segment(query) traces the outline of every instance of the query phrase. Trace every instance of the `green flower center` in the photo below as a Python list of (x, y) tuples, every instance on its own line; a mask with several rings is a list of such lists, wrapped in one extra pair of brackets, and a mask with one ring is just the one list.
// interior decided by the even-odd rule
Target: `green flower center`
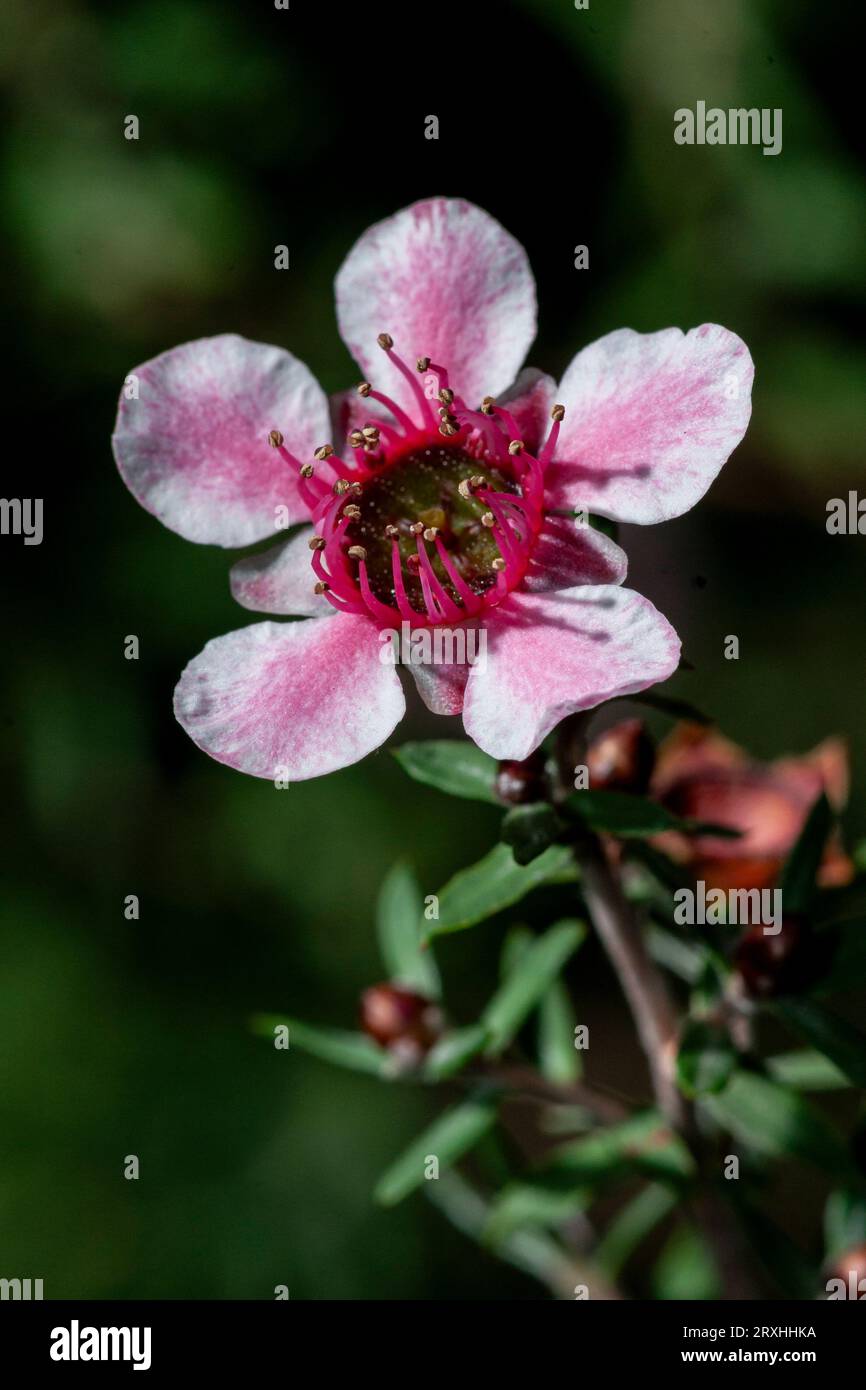
[(470, 456), (463, 449), (434, 444), (403, 456), (364, 483), (361, 495), (354, 500), (361, 515), (353, 520), (345, 532), (346, 545), (364, 547), (370, 588), (381, 603), (395, 605), (392, 551), (396, 539), (407, 597), (414, 608), (423, 613), (425, 605), (419, 572), (418, 545), (426, 542), (419, 529), (428, 532), (426, 546), (432, 568), (447, 592), (456, 602), (461, 603), (433, 538), (438, 538), (457, 574), (475, 594), (482, 595), (494, 585), (501, 552), (490, 524), (491, 514), (483, 499), (475, 496), (469, 482), (483, 478), (485, 486), (494, 491), (516, 494), (514, 481), (499, 469)]

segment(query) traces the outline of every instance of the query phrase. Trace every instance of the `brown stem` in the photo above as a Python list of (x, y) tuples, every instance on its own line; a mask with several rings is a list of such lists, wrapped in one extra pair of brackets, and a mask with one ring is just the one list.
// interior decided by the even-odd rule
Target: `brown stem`
[(627, 1107), (617, 1099), (579, 1081), (565, 1084), (549, 1081), (530, 1066), (514, 1063), (488, 1065), (480, 1075), (501, 1084), (510, 1092), (545, 1103), (577, 1106), (590, 1112), (599, 1120), (607, 1124), (620, 1123), (631, 1113)]
[[(650, 1071), (656, 1102), (672, 1128), (681, 1135), (695, 1158), (701, 1179), (707, 1178), (707, 1163), (712, 1161), (696, 1125), (693, 1109), (679, 1090), (676, 1079), (676, 1060), (680, 1025), (677, 1010), (666, 981), (649, 954), (635, 909), (625, 896), (620, 881), (597, 835), (585, 830), (576, 838), (575, 855), (581, 870), (584, 899), (599, 938), (614, 969), (633, 1016)], [(733, 1215), (719, 1198), (709, 1182), (693, 1198), (690, 1208), (714, 1251), (727, 1299), (756, 1297), (756, 1287), (748, 1268), (749, 1258)], [(568, 793), (575, 768), (585, 757), (587, 716), (574, 716), (561, 726), (558, 744), (561, 796)]]
[(679, 1024), (675, 1006), (664, 979), (650, 957), (634, 910), (625, 897), (596, 836), (583, 836), (576, 851), (581, 870), (584, 896), (598, 936), (614, 968), (636, 1023), (639, 1037), (649, 1065), (655, 1094), (660, 1108), (670, 1124), (681, 1133), (690, 1130), (691, 1123), (687, 1105), (676, 1084), (675, 1065)]

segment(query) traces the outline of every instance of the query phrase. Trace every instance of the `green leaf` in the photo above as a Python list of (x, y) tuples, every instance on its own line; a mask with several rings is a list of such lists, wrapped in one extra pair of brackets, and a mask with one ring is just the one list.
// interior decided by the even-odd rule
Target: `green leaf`
[(425, 1169), (429, 1157), (436, 1157), (440, 1171), (453, 1164), (479, 1142), (494, 1124), (496, 1113), (496, 1097), (490, 1093), (476, 1095), (459, 1104), (441, 1116), (410, 1145), (381, 1178), (375, 1189), (374, 1198), (381, 1206), (394, 1206), (425, 1181)]
[(646, 941), (649, 952), (653, 959), (689, 984), (696, 984), (701, 978), (705, 969), (706, 957), (702, 948), (680, 938), (670, 931), (652, 923), (646, 930)]
[(725, 838), (736, 838), (740, 832), (729, 827), (678, 818), (658, 803), (645, 797), (619, 792), (583, 790), (571, 794), (565, 803), (566, 809), (578, 817), (592, 830), (622, 837), (636, 837), (654, 835), (665, 831), (676, 830), (685, 834), (712, 835)]
[(767, 1059), (766, 1065), (771, 1077), (784, 1085), (803, 1091), (819, 1091), (841, 1089), (850, 1086), (847, 1077), (823, 1054), (811, 1048), (781, 1054)]
[(715, 721), (689, 702), (678, 698), (660, 695), (652, 692), (644, 691), (624, 697), (631, 702), (641, 704), (674, 718), (688, 721), (706, 726), (712, 725)]
[(780, 885), (785, 913), (800, 913), (808, 911), (816, 894), (816, 877), (830, 831), (833, 817), (826, 795), (822, 793), (813, 806), (799, 838), (782, 870)]
[(863, 1193), (843, 1189), (832, 1192), (828, 1197), (824, 1214), (824, 1231), (827, 1256), (840, 1255), (855, 1247), (866, 1244), (866, 1197)]
[(683, 1032), (677, 1058), (677, 1078), (680, 1088), (686, 1096), (693, 1099), (697, 1097), (721, 1091), (727, 1083), (737, 1063), (737, 1055), (726, 1029), (719, 1028), (697, 1018), (688, 1022)]
[(545, 802), (512, 807), (503, 818), (500, 836), (503, 842), (511, 847), (515, 861), (521, 865), (529, 864), (557, 841), (565, 827), (551, 805)]
[(721, 1285), (717, 1269), (705, 1242), (691, 1225), (680, 1227), (671, 1235), (654, 1267), (652, 1275), (652, 1296), (659, 1300), (711, 1300), (720, 1297)]
[(421, 892), (413, 873), (405, 862), (399, 860), (391, 868), (383, 881), (378, 898), (376, 916), (379, 946), (389, 979), (405, 985), (430, 998), (440, 998), (441, 986), (438, 971), (431, 950), (422, 948), (421, 941), (423, 902)]
[(525, 949), (516, 968), (509, 974), (483, 1011), (480, 1020), (488, 1032), (487, 1055), (500, 1053), (514, 1037), (531, 1011), (539, 1002), (551, 983), (555, 980), (566, 961), (585, 937), (587, 928), (579, 921), (565, 920), (552, 927)]
[[(522, 1227), (500, 1241), (488, 1241), (490, 1247), (497, 1256), (539, 1280), (559, 1298), (571, 1297), (574, 1281), (573, 1263), (561, 1246), (546, 1232), (538, 1228)], [(443, 1174), (439, 1181), (425, 1184), (425, 1194), (456, 1228), (474, 1241), (483, 1242), (489, 1217), (489, 1204), (454, 1170)]]
[(552, 846), (528, 866), (517, 865), (508, 846), (498, 844), (475, 865), (460, 871), (446, 884), (439, 894), (439, 917), (429, 932), (431, 937), (464, 929), (492, 916), (521, 899), (534, 888), (543, 884), (574, 882), (578, 875), (570, 849), (565, 846)]
[(694, 1161), (684, 1143), (667, 1125), (663, 1118), (655, 1111), (650, 1110), (637, 1114), (618, 1124), (597, 1130), (585, 1137), (559, 1147), (551, 1154), (551, 1167), (562, 1173), (569, 1172), (577, 1182), (595, 1183), (622, 1176), (633, 1171), (639, 1171), (676, 1185), (692, 1177), (695, 1170)]
[(532, 944), (535, 939), (535, 934), (524, 924), (514, 924), (508, 928), (504, 936), (499, 961), (499, 979), (504, 980), (517, 966), (524, 953)]
[(608, 1226), (596, 1249), (595, 1260), (609, 1278), (615, 1279), (632, 1254), (656, 1225), (676, 1207), (678, 1199), (677, 1194), (669, 1188), (657, 1183), (650, 1183), (634, 1198), (622, 1208)]
[(568, 992), (561, 980), (556, 980), (546, 990), (541, 1001), (539, 1013), (538, 1046), (539, 1068), (545, 1079), (557, 1085), (569, 1085), (578, 1080), (582, 1073), (581, 1053), (575, 1046), (574, 1030), (576, 1025), (576, 1018)]
[(590, 1190), (573, 1186), (565, 1187), (539, 1179), (535, 1182), (516, 1182), (505, 1187), (492, 1202), (487, 1222), (482, 1235), (483, 1240), (494, 1247), (518, 1230), (525, 1227), (557, 1227), (589, 1206), (593, 1198)]
[(499, 804), (494, 789), (498, 763), (470, 742), (462, 740), (431, 740), (422, 742), (409, 742), (394, 750), (394, 755), (405, 771), (415, 780), (457, 797)]
[(482, 1051), (488, 1040), (487, 1030), (480, 1022), (445, 1033), (434, 1045), (425, 1059), (424, 1070), (425, 1078), (432, 1081), (440, 1081), (451, 1077), (461, 1071), (465, 1065)]
[(772, 1080), (751, 1072), (739, 1071), (734, 1074), (723, 1092), (706, 1098), (703, 1103), (720, 1125), (758, 1153), (769, 1158), (798, 1157), (829, 1173), (846, 1174), (851, 1171), (851, 1162), (842, 1138), (829, 1121), (800, 1094), (789, 1090)]
[(771, 1011), (780, 1017), (811, 1046), (825, 1054), (855, 1087), (866, 1087), (866, 1036), (856, 1026), (832, 1014), (813, 1000), (804, 998), (790, 998), (772, 1005)]
[(324, 1061), (353, 1070), (379, 1076), (387, 1076), (388, 1055), (364, 1034), (307, 1024), (286, 1016), (259, 1014), (252, 1017), (250, 1025), (253, 1032), (274, 1042), (275, 1028), (282, 1025), (289, 1029), (289, 1049), (295, 1046)]

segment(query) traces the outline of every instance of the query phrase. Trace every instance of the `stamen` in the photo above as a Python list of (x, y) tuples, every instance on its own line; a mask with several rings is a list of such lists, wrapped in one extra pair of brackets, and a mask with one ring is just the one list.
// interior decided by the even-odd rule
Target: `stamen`
[(394, 610), (380, 601), (373, 593), (369, 581), (365, 560), (363, 558), (359, 564), (358, 577), (362, 595), (368, 610), (380, 621), (392, 626), (394, 619)]
[(552, 425), (546, 440), (539, 454), (539, 461), (543, 467), (551, 460), (554, 454), (560, 431), (560, 427), (565, 414), (565, 408), (560, 404), (556, 404), (552, 407), (551, 414)]
[(476, 595), (458, 572), (441, 539), (437, 536), (435, 542), (440, 560), (456, 591), (462, 597), (467, 613), (477, 612), (482, 605), (483, 601), (480, 596)]
[(370, 383), (364, 382), (357, 388), (360, 395), (375, 400), (382, 405), (389, 411), (405, 433), (412, 434), (415, 429), (414, 423), (405, 411), (389, 397), (380, 391), (374, 390)]
[(313, 511), (318, 507), (323, 496), (327, 495), (327, 485), (319, 479), (312, 482), (314, 471), (311, 465), (302, 465), (300, 460), (284, 447), (284, 436), (278, 429), (272, 429), (268, 435), (268, 442), (271, 447), (276, 449), (285, 463), (299, 474), (300, 478), (299, 490), (306, 505)]
[(396, 602), (401, 617), (411, 620), (419, 615), (409, 601), (404, 582), (398, 540), (394, 539), (392, 543), (392, 572)]
[(433, 425), (435, 421), (430, 404), (417, 378), (403, 361), (393, 350), (393, 339), (390, 334), (383, 333), (378, 336), (378, 344), (386, 353), (392, 363), (401, 373), (408, 382), (421, 411), (423, 420), (429, 425)]
[(438, 608), (441, 615), (451, 621), (463, 619), (463, 613), (444, 588), (434, 571), (425, 547), (420, 537), (418, 541), (418, 554), (421, 567), (420, 577), (426, 601), (429, 593), (428, 608), (431, 601)]

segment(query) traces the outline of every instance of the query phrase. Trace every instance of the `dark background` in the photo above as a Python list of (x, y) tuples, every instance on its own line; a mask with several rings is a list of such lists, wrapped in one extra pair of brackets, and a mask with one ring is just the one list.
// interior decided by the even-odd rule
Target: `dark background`
[[(3, 801), (7, 809), (0, 979), (0, 1276), (43, 1277), (47, 1297), (270, 1297), (277, 1283), (306, 1298), (534, 1298), (541, 1290), (465, 1242), (419, 1197), (384, 1215), (369, 1200), (375, 1177), (439, 1104), (438, 1097), (349, 1075), (251, 1038), (246, 1017), (262, 1008), (352, 1027), (360, 990), (381, 975), (372, 929), (376, 887), (398, 852), (412, 858), (427, 893), (490, 846), (497, 813), (409, 784), (386, 751), (347, 771), (282, 792), (208, 761), (173, 722), (170, 696), (179, 671), (210, 637), (250, 621), (229, 598), (226, 553), (185, 543), (141, 511), (119, 481), (108, 448), (119, 384), (134, 365), (178, 342), (227, 330), (290, 347), (331, 390), (358, 380), (333, 320), (332, 277), (359, 232), (417, 197), (462, 195), (493, 212), (526, 246), (538, 280), (541, 323), (529, 360), (559, 376), (578, 347), (609, 330), (721, 322), (747, 339), (757, 370), (750, 434), (696, 512), (657, 529), (624, 528), (633, 583), (670, 615), (696, 668), (670, 687), (714, 712), (727, 732), (762, 756), (807, 749), (830, 731), (849, 735), (856, 772), (863, 767), (864, 540), (825, 534), (826, 501), (861, 482), (864, 426), (862, 122), (845, 113), (839, 57), (854, 46), (855, 6), (790, 0), (646, 0), (576, 9), (565, 0), (396, 6), (170, 0), (116, 4), (7, 0), (2, 23), (2, 219), (9, 242), (3, 288), (8, 426), (23, 425), (7, 459), (4, 495), (45, 497), (44, 544), (5, 537)], [(591, 944), (572, 971), (581, 1018), (597, 1029), (591, 1068), (638, 1093), (645, 1085), (629, 1022)], [(783, 108), (784, 152), (674, 146), (673, 110), (696, 103)], [(454, 1016), (468, 1020), (492, 989), (501, 922), (447, 941), (440, 954)], [(779, 1200), (804, 1242), (816, 1240), (819, 1198), (795, 1181)], [(413, 704), (397, 739), (452, 731)], [(848, 813), (852, 837), (866, 817), (862, 781)], [(126, 894), (141, 895), (141, 921), (123, 919)], [(290, 246), (291, 270), (274, 271), (273, 247)], [(122, 1179), (126, 1153), (141, 1159), (139, 1182)], [(726, 634), (740, 636), (740, 661), (722, 659)], [(123, 660), (123, 638), (139, 635), (141, 660)], [(140, 117), (140, 140), (123, 139), (125, 115)], [(590, 270), (573, 269), (575, 245), (589, 246)], [(440, 140), (424, 140), (426, 115), (440, 117)]]

